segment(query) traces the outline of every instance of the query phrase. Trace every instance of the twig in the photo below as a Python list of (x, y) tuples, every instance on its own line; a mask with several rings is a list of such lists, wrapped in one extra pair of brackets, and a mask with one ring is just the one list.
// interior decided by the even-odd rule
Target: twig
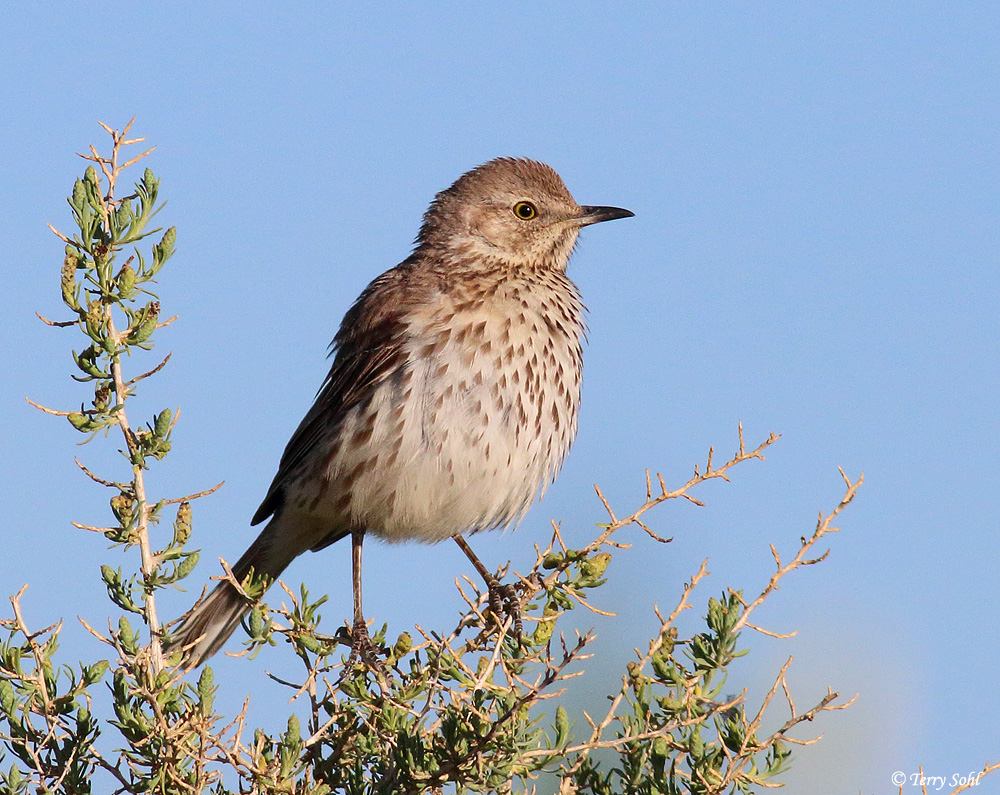
[(29, 398), (25, 397), (25, 399), (30, 405), (43, 412), (51, 415), (60, 416), (68, 416), (74, 412), (50, 409), (35, 402)]
[(151, 376), (163, 369), (172, 356), (172, 353), (168, 353), (162, 361), (155, 367), (151, 370), (145, 373), (139, 375), (126, 382), (126, 387), (130, 387), (142, 380)]
[(832, 527), (831, 522), (853, 499), (864, 480), (863, 472), (853, 484), (840, 469), (848, 488), (837, 507), (825, 519), (821, 513), (812, 537), (802, 539), (798, 552), (789, 564), (782, 565), (780, 555), (772, 544), (771, 549), (776, 565), (776, 570), (761, 593), (750, 603), (745, 608), (733, 631), (737, 632), (748, 623), (750, 614), (759, 607), (772, 592), (776, 590), (781, 579), (789, 573), (803, 566), (810, 565), (820, 562), (829, 554), (829, 550), (816, 558), (807, 558), (806, 556), (813, 546), (828, 533), (837, 532), (840, 528)]
[(36, 311), (36, 316), (44, 323), (52, 327), (70, 327), (78, 324), (79, 320), (61, 321), (53, 321), (43, 316)]
[(223, 481), (206, 490), (180, 497), (165, 499), (161, 501), (161, 505), (168, 505), (192, 501), (199, 498), (213, 494), (221, 488), (226, 483)]

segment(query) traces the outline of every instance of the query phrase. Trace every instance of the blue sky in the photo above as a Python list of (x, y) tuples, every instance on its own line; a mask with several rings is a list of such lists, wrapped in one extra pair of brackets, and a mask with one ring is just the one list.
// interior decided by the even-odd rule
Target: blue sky
[[(110, 472), (116, 458), (27, 406), (23, 397), (69, 409), (87, 397), (69, 378), (73, 333), (43, 328), (32, 313), (60, 316), (57, 281), (62, 249), (44, 224), (70, 225), (64, 198), (84, 166), (73, 153), (105, 140), (96, 120), (118, 127), (137, 115), (134, 131), (158, 146), (149, 164), (162, 180), (163, 223), (178, 226), (178, 251), (161, 280), (160, 300), (180, 320), (159, 335), (159, 352), (174, 352), (169, 368), (140, 394), (139, 413), (181, 406), (171, 458), (151, 474), (152, 489), (168, 497), (227, 482), (194, 510), (205, 561), (236, 557), (254, 535), (247, 523), (272, 477), (281, 451), (326, 372), (325, 350), (345, 309), (369, 280), (406, 256), (428, 200), (467, 168), (499, 155), (530, 156), (555, 166), (580, 203), (628, 206), (636, 218), (585, 230), (570, 269), (590, 309), (581, 433), (561, 478), (515, 533), (474, 540), (487, 565), (525, 565), (553, 518), (580, 544), (603, 517), (592, 483), (622, 512), (641, 503), (646, 467), (679, 484), (707, 451), (732, 452), (740, 419), (749, 444), (781, 432), (765, 463), (751, 462), (700, 493), (708, 506), (668, 505), (649, 518), (674, 543), (652, 549), (641, 541), (615, 558), (604, 605), (621, 616), (598, 625), (601, 656), (583, 690), (611, 687), (629, 652), (653, 631), (652, 603), (672, 604), (704, 556), (713, 573), (696, 606), (730, 586), (758, 592), (771, 572), (770, 542), (789, 553), (844, 490), (837, 467), (867, 480), (824, 564), (794, 575), (757, 618), (775, 632), (800, 631), (791, 641), (747, 637), (754, 651), (732, 675), (759, 697), (788, 654), (799, 704), (817, 700), (828, 686), (859, 699), (856, 706), (816, 722), (825, 741), (801, 753), (789, 782), (812, 793), (893, 792), (892, 772), (964, 773), (997, 758), (998, 563), (998, 335), (1000, 10), (994, 3), (585, 3), (382, 5), (60, 3), (8, 8), (0, 71), (3, 254), (0, 470), (1, 594), (30, 583), (24, 610), (36, 627), (76, 615), (101, 621), (103, 544), (68, 524), (104, 522), (107, 499), (77, 472), (72, 456)], [(460, 607), (452, 579), (469, 569), (458, 548), (371, 545), (366, 558), (366, 610), (395, 629), (450, 626)], [(339, 545), (296, 562), (285, 579), (332, 595), (326, 618), (334, 625), (350, 614), (349, 548)], [(260, 666), (230, 660), (219, 662), (225, 704), (266, 688)], [(67, 660), (104, 654), (69, 620), (63, 647)], [(280, 695), (261, 692), (260, 721), (283, 706)], [(163, 611), (181, 613), (192, 595), (175, 594)]]

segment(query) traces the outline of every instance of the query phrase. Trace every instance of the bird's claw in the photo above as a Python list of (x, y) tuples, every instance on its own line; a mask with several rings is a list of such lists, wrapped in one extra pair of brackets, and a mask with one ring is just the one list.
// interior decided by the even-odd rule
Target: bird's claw
[(355, 622), (350, 632), (350, 639), (351, 651), (345, 665), (344, 671), (349, 671), (359, 662), (374, 671), (380, 672), (384, 667), (379, 655), (382, 650), (371, 640), (366, 622), (361, 620)]
[(511, 618), (513, 635), (517, 643), (521, 642), (523, 629), (520, 605), (517, 586), (509, 583), (505, 584), (501, 583), (496, 578), (492, 578), (487, 582), (488, 590), (488, 602), (491, 613), (498, 626), (502, 625), (505, 617)]

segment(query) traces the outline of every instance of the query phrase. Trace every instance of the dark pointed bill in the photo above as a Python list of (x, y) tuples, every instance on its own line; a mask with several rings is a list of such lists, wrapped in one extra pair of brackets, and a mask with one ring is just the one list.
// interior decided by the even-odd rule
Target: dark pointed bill
[(616, 207), (604, 206), (581, 206), (582, 213), (579, 217), (580, 226), (584, 226), (596, 223), (628, 217), (633, 217), (634, 213), (626, 209)]

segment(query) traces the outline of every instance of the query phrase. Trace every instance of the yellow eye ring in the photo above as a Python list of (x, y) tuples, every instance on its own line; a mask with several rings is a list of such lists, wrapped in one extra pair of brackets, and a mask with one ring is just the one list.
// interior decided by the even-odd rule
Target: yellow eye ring
[(512, 209), (515, 216), (522, 220), (530, 220), (535, 218), (538, 213), (536, 206), (530, 202), (524, 201), (520, 201), (514, 205)]

